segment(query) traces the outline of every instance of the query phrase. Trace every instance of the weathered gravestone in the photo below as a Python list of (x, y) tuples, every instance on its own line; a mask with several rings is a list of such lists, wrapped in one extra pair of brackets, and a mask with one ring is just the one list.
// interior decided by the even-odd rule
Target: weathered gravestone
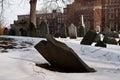
[(85, 31), (83, 26), (80, 26), (79, 31), (80, 35), (79, 33), (80, 37), (83, 37), (85, 33)]
[(118, 42), (117, 42), (115, 38), (111, 38), (111, 37), (104, 36), (103, 42), (108, 44), (112, 44), (117, 45)]
[(59, 29), (60, 37), (62, 38), (66, 38), (67, 35), (66, 30), (66, 26), (63, 24), (62, 23)]
[(35, 37), (36, 35), (36, 30), (35, 25), (31, 22), (30, 22), (28, 30), (29, 30), (29, 36), (31, 37)]
[(47, 37), (45, 36), (49, 34), (49, 30), (47, 24), (43, 21), (42, 21), (39, 27), (40, 27), (40, 37), (46, 38), (44, 37)]
[(86, 45), (91, 45), (94, 41), (97, 35), (96, 31), (94, 30), (89, 30), (85, 35), (81, 42), (81, 44)]
[(22, 28), (20, 28), (19, 31), (20, 31), (20, 35), (23, 36), (27, 36), (27, 34), (26, 30), (25, 30)]
[(9, 31), (9, 35), (15, 36), (16, 34), (16, 33), (14, 29), (10, 29)]
[(68, 28), (68, 33), (70, 38), (77, 38), (77, 30), (76, 26), (73, 25), (75, 24), (71, 24)]
[(8, 28), (5, 28), (3, 32), (4, 35), (8, 35)]
[(118, 42), (119, 46), (120, 44), (120, 39)]
[(36, 45), (35, 46), (35, 47), (46, 60), (53, 66), (61, 70), (61, 71), (68, 72), (92, 72), (96, 71), (94, 69), (89, 67), (86, 63), (83, 62), (83, 60), (81, 60), (79, 56), (70, 48), (65, 44), (61, 42), (55, 40), (51, 35), (47, 35), (47, 41), (43, 40)]

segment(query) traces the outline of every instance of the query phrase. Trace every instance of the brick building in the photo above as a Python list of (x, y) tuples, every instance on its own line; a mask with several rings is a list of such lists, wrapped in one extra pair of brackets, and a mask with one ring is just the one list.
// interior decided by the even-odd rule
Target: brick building
[(68, 5), (67, 4), (67, 8), (65, 8), (65, 11), (67, 15), (67, 21), (66, 21), (67, 23), (65, 24), (70, 25), (68, 24), (73, 23), (77, 26), (81, 26), (81, 15), (85, 16), (84, 17), (84, 20), (85, 26), (90, 27), (92, 29), (96, 29), (98, 25), (99, 27), (100, 25), (101, 30), (104, 30), (105, 27), (109, 27), (112, 30), (119, 31), (120, 29), (119, 25), (120, 27), (120, 0), (75, 0), (72, 4)]
[(102, 4), (102, 24), (103, 28), (102, 26), (103, 30), (104, 28), (105, 27), (109, 27), (111, 30), (120, 31), (120, 0), (106, 0), (102, 1), (103, 6)]

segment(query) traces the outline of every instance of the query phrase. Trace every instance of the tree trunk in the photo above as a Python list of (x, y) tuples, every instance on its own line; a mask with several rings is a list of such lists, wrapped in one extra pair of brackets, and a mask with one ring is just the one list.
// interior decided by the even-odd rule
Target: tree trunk
[(36, 28), (36, 8), (37, 0), (30, 0), (30, 23), (33, 23)]

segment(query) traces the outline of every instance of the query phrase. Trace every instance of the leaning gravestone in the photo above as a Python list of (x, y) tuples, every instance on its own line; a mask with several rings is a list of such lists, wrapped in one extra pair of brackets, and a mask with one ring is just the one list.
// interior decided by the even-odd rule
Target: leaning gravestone
[(79, 56), (70, 48), (65, 44), (61, 42), (55, 40), (51, 35), (47, 35), (47, 37), (46, 35), (47, 41), (43, 40), (36, 45), (35, 46), (35, 47), (40, 53), (51, 65), (51, 66), (55, 66), (53, 67), (60, 69), (61, 71), (70, 72), (92, 72), (96, 71), (92, 68), (91, 68), (81, 60)]
[(81, 42), (81, 44), (86, 45), (91, 45), (94, 41), (97, 35), (96, 31), (94, 30), (89, 30), (85, 35)]
[(77, 38), (77, 30), (76, 26), (73, 25), (75, 24), (71, 24), (68, 28), (68, 33), (70, 38)]

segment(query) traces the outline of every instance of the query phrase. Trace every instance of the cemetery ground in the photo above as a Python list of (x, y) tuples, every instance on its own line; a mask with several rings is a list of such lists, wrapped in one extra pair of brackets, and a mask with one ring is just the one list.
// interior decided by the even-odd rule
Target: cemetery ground
[(120, 78), (120, 46), (107, 44), (107, 48), (97, 47), (94, 46), (95, 43), (94, 42), (91, 46), (85, 45), (80, 45), (80, 40), (81, 42), (82, 38), (73, 39), (65, 38), (54, 38), (57, 40), (64, 43), (75, 51), (80, 58), (88, 65), (96, 70), (96, 72), (90, 73), (69, 73), (56, 71), (52, 71), (35, 65), (37, 63), (41, 64), (48, 63), (39, 53), (34, 47), (34, 46), (42, 40), (47, 40), (44, 38), (36, 38), (30, 37), (6, 36), (1, 36), (0, 39), (0, 69), (1, 73), (0, 76), (0, 80), (119, 80)]

